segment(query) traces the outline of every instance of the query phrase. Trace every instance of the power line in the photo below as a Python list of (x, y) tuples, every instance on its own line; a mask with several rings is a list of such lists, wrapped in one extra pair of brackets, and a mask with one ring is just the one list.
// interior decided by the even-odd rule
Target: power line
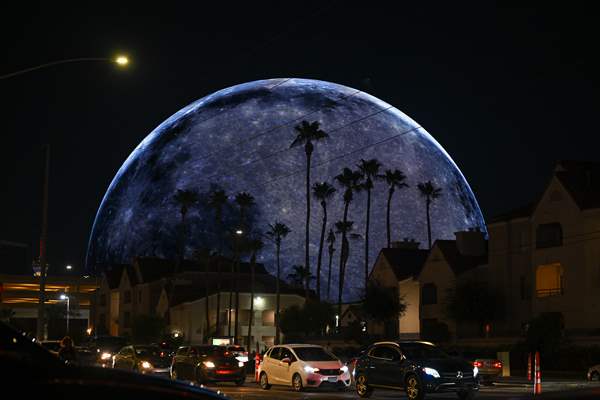
[[(244, 169), (251, 164), (269, 159), (283, 153), (293, 150), (291, 147), (284, 148), (269, 154), (263, 157), (251, 160), (234, 169), (229, 175), (236, 175), (238, 170)], [(395, 106), (389, 106), (352, 121), (329, 131), (329, 133), (333, 133), (339, 131), (359, 122), (369, 119), (394, 107)], [(416, 127), (408, 131), (387, 138), (379, 142), (361, 147), (350, 152), (321, 163), (316, 164), (312, 167), (317, 167), (323, 165), (328, 162), (334, 161), (334, 160), (357, 152), (365, 148), (368, 148), (407, 133), (421, 127)], [(222, 177), (224, 173), (216, 173), (201, 179), (205, 181), (209, 181), (216, 177)], [(291, 176), (305, 170), (298, 170), (293, 173), (286, 175), (285, 177)], [(272, 180), (265, 183), (265, 185), (275, 181)]]

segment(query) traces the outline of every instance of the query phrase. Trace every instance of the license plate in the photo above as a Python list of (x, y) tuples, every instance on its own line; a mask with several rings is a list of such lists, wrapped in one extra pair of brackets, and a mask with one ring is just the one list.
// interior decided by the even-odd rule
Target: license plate
[(328, 377), (327, 380), (329, 382), (334, 382), (334, 384), (337, 380), (337, 377)]

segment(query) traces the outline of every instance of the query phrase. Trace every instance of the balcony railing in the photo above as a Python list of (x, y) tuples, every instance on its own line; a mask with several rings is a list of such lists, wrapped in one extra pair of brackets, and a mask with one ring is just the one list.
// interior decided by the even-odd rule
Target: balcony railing
[(562, 295), (565, 293), (564, 292), (563, 288), (549, 288), (545, 289), (538, 289), (536, 290), (536, 294), (538, 298), (554, 296)]

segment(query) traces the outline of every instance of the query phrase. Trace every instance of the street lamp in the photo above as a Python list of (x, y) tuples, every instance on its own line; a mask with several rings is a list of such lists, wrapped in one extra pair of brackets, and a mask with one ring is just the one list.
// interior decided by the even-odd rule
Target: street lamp
[(72, 266), (71, 265), (67, 265), (66, 268), (66, 270), (70, 270), (68, 271), (72, 270)]
[(114, 58), (98, 57), (87, 57), (73, 58), (55, 61), (46, 63), (4, 75), (0, 75), (0, 80), (6, 79), (33, 71), (57, 65), (62, 64), (84, 62), (108, 62), (113, 63), (120, 67), (126, 67), (130, 62), (129, 58), (125, 55), (118, 55)]
[(66, 294), (61, 294), (60, 297), (61, 300), (66, 300), (67, 304), (66, 324), (66, 333), (68, 336), (69, 332), (69, 326), (70, 306), (70, 300), (69, 296), (65, 295)]

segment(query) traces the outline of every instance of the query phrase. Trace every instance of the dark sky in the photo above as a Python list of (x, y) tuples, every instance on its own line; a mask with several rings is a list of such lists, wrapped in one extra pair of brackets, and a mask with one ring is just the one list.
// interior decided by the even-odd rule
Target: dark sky
[(581, 5), (515, 7), (451, 2), (403, 2), (399, 9), (382, 2), (366, 2), (352, 8), (344, 2), (280, 2), (279, 6), (256, 6), (257, 2), (241, 7), (235, 2), (222, 2), (222, 9), (199, 2), (160, 2), (161, 6), (110, 4), (106, 1), (72, 8), (50, 2), (30, 3), (22, 9), (4, 10), (0, 33), (0, 75), (53, 60), (77, 57), (109, 57), (123, 49), (133, 60), (133, 66), (124, 72), (104, 63), (68, 64), (0, 81), (1, 123), (0, 170), (3, 176), (0, 199), (0, 239), (29, 243), (35, 255), (40, 232), (43, 144), (49, 142), (52, 148), (48, 253), (52, 269), (69, 264), (82, 269), (89, 234), (99, 202), (118, 168), (138, 143), (164, 119), (191, 102), (224, 87), (257, 79), (280, 77), (301, 77), (327, 80), (362, 89), (399, 108), (428, 130), (452, 156), (472, 187), (486, 218), (533, 200), (549, 179), (554, 162), (560, 158), (598, 160), (598, 132), (596, 125), (598, 105), (598, 13)]

